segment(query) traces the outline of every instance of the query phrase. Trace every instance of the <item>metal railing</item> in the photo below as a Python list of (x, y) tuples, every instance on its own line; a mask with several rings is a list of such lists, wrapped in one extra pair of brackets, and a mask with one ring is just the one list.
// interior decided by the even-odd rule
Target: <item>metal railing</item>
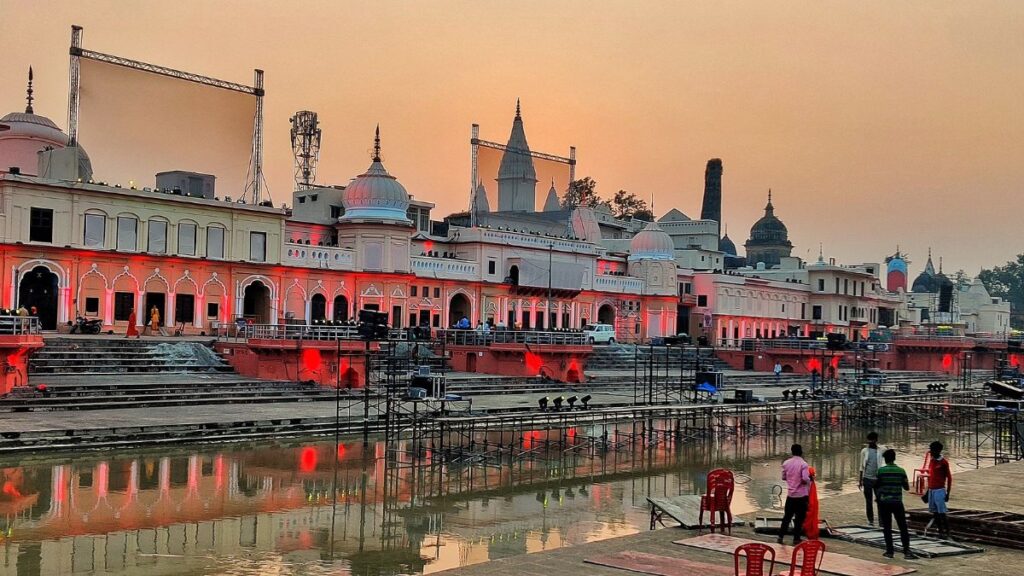
[(39, 333), (41, 329), (38, 317), (30, 316), (5, 315), (0, 317), (0, 335), (13, 335), (32, 334)]
[(578, 331), (521, 331), (507, 330), (493, 330), (487, 331), (468, 329), (446, 329), (437, 331), (438, 339), (450, 345), (472, 345), (485, 346), (493, 344), (567, 345), (584, 345), (588, 342), (585, 333)]
[[(322, 340), (326, 341), (345, 340), (358, 340), (362, 339), (357, 325), (348, 325), (262, 324), (238, 324), (230, 327), (223, 339), (234, 340), (262, 339), (269, 340)], [(405, 329), (388, 329), (388, 340), (407, 340), (409, 331)]]

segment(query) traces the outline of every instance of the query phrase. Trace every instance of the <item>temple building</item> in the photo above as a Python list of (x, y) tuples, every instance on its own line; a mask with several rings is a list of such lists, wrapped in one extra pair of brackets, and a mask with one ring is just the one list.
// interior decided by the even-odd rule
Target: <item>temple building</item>
[[(518, 105), (498, 177), (498, 210), (490, 211), (483, 180), (473, 188), (469, 212), (434, 221), (433, 204), (407, 189), (380, 159), (384, 142), (378, 128), (368, 168), (345, 186), (307, 186), (293, 192), (291, 209), (240, 203), (174, 188), (97, 183), (93, 171), (102, 179), (104, 166), (91, 166), (84, 151), (71, 145), (56, 124), (31, 110), (9, 114), (0, 123), (0, 294), (0, 307), (37, 306), (44, 330), (61, 331), (78, 315), (102, 319), (103, 330), (123, 331), (132, 311), (158, 309), (164, 322), (187, 334), (212, 333), (241, 319), (260, 325), (354, 319), (360, 310), (384, 311), (393, 327), (449, 327), (460, 319), (531, 330), (579, 328), (596, 322), (614, 325), (618, 342), (637, 342), (683, 332), (723, 345), (736, 344), (740, 339), (843, 331), (854, 337), (875, 326), (894, 305), (879, 294), (878, 267), (807, 266), (792, 257), (786, 227), (774, 215), (771, 199), (746, 244), (749, 267), (726, 273), (726, 259), (742, 261), (718, 221), (705, 216), (695, 221), (674, 207), (652, 222), (617, 219), (604, 207), (563, 209), (552, 186), (540, 212), (535, 205), (537, 179)], [(720, 161), (707, 167), (704, 216), (720, 215)], [(140, 327), (148, 314), (136, 313)]]

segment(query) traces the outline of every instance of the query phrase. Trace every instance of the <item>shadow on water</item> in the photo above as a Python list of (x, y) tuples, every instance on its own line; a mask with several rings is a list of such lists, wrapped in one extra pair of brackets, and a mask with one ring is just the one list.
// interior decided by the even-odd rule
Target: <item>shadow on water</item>
[[(182, 574), (186, 573), (382, 575), (424, 573), (644, 531), (649, 521), (646, 498), (700, 492), (709, 469), (726, 466), (736, 472), (738, 481), (733, 510), (742, 513), (776, 506), (781, 462), (797, 435), (789, 434), (729, 437), (581, 452), (545, 442), (546, 432), (522, 438), (537, 445), (527, 456), (510, 460), (479, 458), (457, 463), (432, 462), (429, 452), (422, 459), (388, 457), (383, 443), (343, 438), (340, 445), (318, 439), (173, 449), (131, 449), (73, 455), (0, 459), (0, 574)], [(818, 472), (819, 491), (824, 497), (856, 491), (857, 460), (865, 429), (846, 429), (798, 435), (808, 459)], [(901, 463), (907, 470), (920, 466), (927, 442), (941, 437), (958, 469), (975, 467), (974, 437), (967, 433), (905, 428), (883, 434), (883, 441), (901, 452)]]

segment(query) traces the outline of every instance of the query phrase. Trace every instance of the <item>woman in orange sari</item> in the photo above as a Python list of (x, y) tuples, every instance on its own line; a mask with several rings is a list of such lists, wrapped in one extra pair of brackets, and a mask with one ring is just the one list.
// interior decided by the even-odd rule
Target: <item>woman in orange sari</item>
[(133, 336), (139, 339), (140, 335), (136, 325), (137, 319), (136, 314), (134, 308), (130, 312), (128, 319), (128, 324), (125, 338), (129, 338)]

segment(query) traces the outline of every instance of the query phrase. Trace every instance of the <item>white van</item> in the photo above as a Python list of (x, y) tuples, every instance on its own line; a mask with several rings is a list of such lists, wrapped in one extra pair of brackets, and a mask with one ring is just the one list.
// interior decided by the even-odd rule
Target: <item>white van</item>
[(584, 332), (588, 343), (592, 344), (603, 343), (615, 343), (615, 335), (614, 326), (606, 324), (593, 324), (585, 327)]

